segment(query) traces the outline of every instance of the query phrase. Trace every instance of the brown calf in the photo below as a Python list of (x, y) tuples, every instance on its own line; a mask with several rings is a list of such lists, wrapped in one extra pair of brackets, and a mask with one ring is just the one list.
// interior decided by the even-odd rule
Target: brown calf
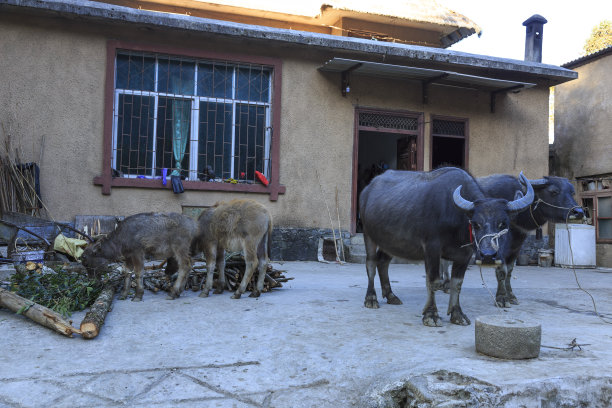
[(259, 272), (256, 288), (251, 292), (250, 297), (258, 297), (263, 288), (270, 248), (272, 228), (272, 219), (270, 214), (264, 206), (253, 200), (236, 200), (218, 203), (203, 212), (198, 219), (198, 233), (193, 243), (195, 251), (204, 251), (207, 263), (207, 278), (199, 297), (207, 297), (213, 283), (213, 275), (216, 265), (219, 272), (218, 286), (214, 293), (222, 293), (225, 286), (225, 250), (236, 251), (242, 251), (245, 257), (246, 269), (241, 283), (231, 298), (239, 299), (244, 292), (253, 275), (256, 266)]

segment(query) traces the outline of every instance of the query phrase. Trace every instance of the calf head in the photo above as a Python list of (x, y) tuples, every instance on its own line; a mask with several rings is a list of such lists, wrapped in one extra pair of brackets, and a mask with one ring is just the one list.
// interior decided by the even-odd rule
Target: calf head
[(584, 215), (584, 211), (576, 202), (574, 198), (575, 192), (573, 185), (566, 178), (549, 176), (541, 179), (529, 180), (534, 189), (536, 198), (532, 207), (533, 211), (537, 211), (547, 220), (557, 222), (564, 222), (568, 219), (582, 219)]
[(458, 186), (453, 193), (453, 199), (456, 206), (467, 214), (469, 219), (471, 238), (476, 248), (476, 259), (485, 263), (502, 263), (510, 249), (511, 239), (509, 233), (509, 227), (511, 219), (530, 205), (534, 198), (534, 190), (521, 172), (519, 179), (527, 188), (526, 195), (511, 201), (494, 198), (483, 198), (472, 201), (467, 200), (460, 195), (462, 186)]
[(88, 276), (92, 278), (100, 276), (110, 261), (111, 263), (114, 257), (109, 254), (109, 247), (106, 239), (102, 238), (85, 248), (84, 252), (81, 256), (81, 261), (88, 271)]

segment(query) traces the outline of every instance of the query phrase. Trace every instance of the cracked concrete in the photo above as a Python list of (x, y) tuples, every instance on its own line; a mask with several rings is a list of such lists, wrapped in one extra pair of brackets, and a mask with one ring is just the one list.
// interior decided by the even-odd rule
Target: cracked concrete
[[(201, 299), (196, 292), (187, 292), (175, 301), (165, 300), (165, 295), (146, 291), (142, 302), (116, 301), (97, 339), (66, 338), (5, 310), (0, 310), (0, 407), (115, 407), (122, 406), (173, 407), (350, 407), (507, 406), (546, 407), (573, 406), (608, 407), (612, 405), (612, 376), (606, 368), (612, 365), (612, 328), (595, 316), (590, 297), (577, 288), (572, 269), (516, 266), (512, 285), (521, 304), (503, 311), (493, 307), (494, 271), (483, 269), (486, 288), (475, 265), (468, 270), (461, 295), (462, 309), (474, 323), (476, 317), (497, 313), (512, 316), (525, 314), (542, 323), (542, 348), (538, 359), (505, 361), (475, 353), (474, 324), (464, 327), (450, 324), (445, 314), (448, 295), (437, 292), (437, 301), (444, 327), (423, 327), (420, 314), (426, 299), (423, 265), (392, 264), (389, 271), (394, 291), (404, 305), (389, 305), (379, 297), (381, 308), (373, 311), (363, 306), (367, 281), (364, 264), (341, 265), (312, 262), (289, 262), (273, 265), (295, 279), (281, 289), (254, 298), (230, 299), (230, 292)], [(612, 272), (582, 268), (577, 272), (581, 285), (592, 294), (603, 317), (612, 322)], [(575, 337), (583, 349), (561, 350)], [(77, 327), (85, 312), (71, 316)]]

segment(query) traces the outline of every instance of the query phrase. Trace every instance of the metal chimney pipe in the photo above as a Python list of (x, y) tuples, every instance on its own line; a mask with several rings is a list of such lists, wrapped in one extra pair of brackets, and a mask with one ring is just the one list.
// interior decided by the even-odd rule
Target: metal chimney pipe
[(524, 61), (542, 62), (542, 58), (543, 25), (547, 23), (546, 19), (540, 15), (535, 14), (522, 23), (526, 28), (525, 54)]

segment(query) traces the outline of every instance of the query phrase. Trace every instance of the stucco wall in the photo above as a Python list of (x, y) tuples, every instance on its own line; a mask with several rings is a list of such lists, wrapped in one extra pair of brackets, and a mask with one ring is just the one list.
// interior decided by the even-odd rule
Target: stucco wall
[[(518, 174), (522, 169), (528, 177), (537, 178), (547, 174), (548, 90), (545, 86), (497, 97), (496, 113), (490, 113), (488, 93), (445, 87), (430, 86), (429, 104), (423, 105), (420, 83), (368, 78), (354, 78), (348, 97), (341, 97), (339, 75), (320, 72), (316, 69), (332, 56), (317, 51), (264, 48), (247, 42), (226, 42), (183, 33), (172, 35), (154, 30), (120, 27), (110, 27), (59, 20), (0, 17), (0, 48), (3, 56), (0, 60), (0, 98), (3, 102), (0, 121), (11, 126), (29, 160), (38, 161), (42, 146), (41, 176), (42, 196), (53, 218), (70, 221), (78, 214), (108, 214), (127, 215), (144, 211), (181, 211), (181, 206), (204, 206), (228, 198), (254, 198), (269, 207), (278, 226), (309, 228), (330, 228), (325, 200), (335, 215), (335, 195), (337, 190), (342, 229), (350, 229), (355, 107), (367, 107), (425, 113), (425, 169), (429, 169), (430, 114), (469, 118), (469, 169), (476, 176), (498, 173)], [(267, 195), (188, 191), (178, 196), (167, 190), (112, 188), (112, 195), (106, 196), (91, 181), (102, 172), (105, 54), (107, 39), (115, 39), (228, 52), (279, 57), (283, 58), (280, 180), (288, 189), (273, 203)]]
[[(609, 135), (612, 124), (612, 84), (609, 79), (612, 71), (612, 55), (608, 55), (574, 68), (579, 74), (578, 80), (568, 82), (555, 87), (555, 146), (554, 169), (555, 174), (574, 179), (578, 177), (593, 176), (612, 173), (612, 140)], [(600, 243), (596, 247), (597, 265), (601, 266), (612, 267), (612, 244)]]
[(612, 103), (612, 83), (609, 76), (612, 71), (612, 54), (573, 69), (579, 73), (579, 79), (555, 86), (555, 156), (556, 163), (555, 170), (561, 175), (571, 178), (609, 173), (612, 172), (612, 143), (610, 138)]

